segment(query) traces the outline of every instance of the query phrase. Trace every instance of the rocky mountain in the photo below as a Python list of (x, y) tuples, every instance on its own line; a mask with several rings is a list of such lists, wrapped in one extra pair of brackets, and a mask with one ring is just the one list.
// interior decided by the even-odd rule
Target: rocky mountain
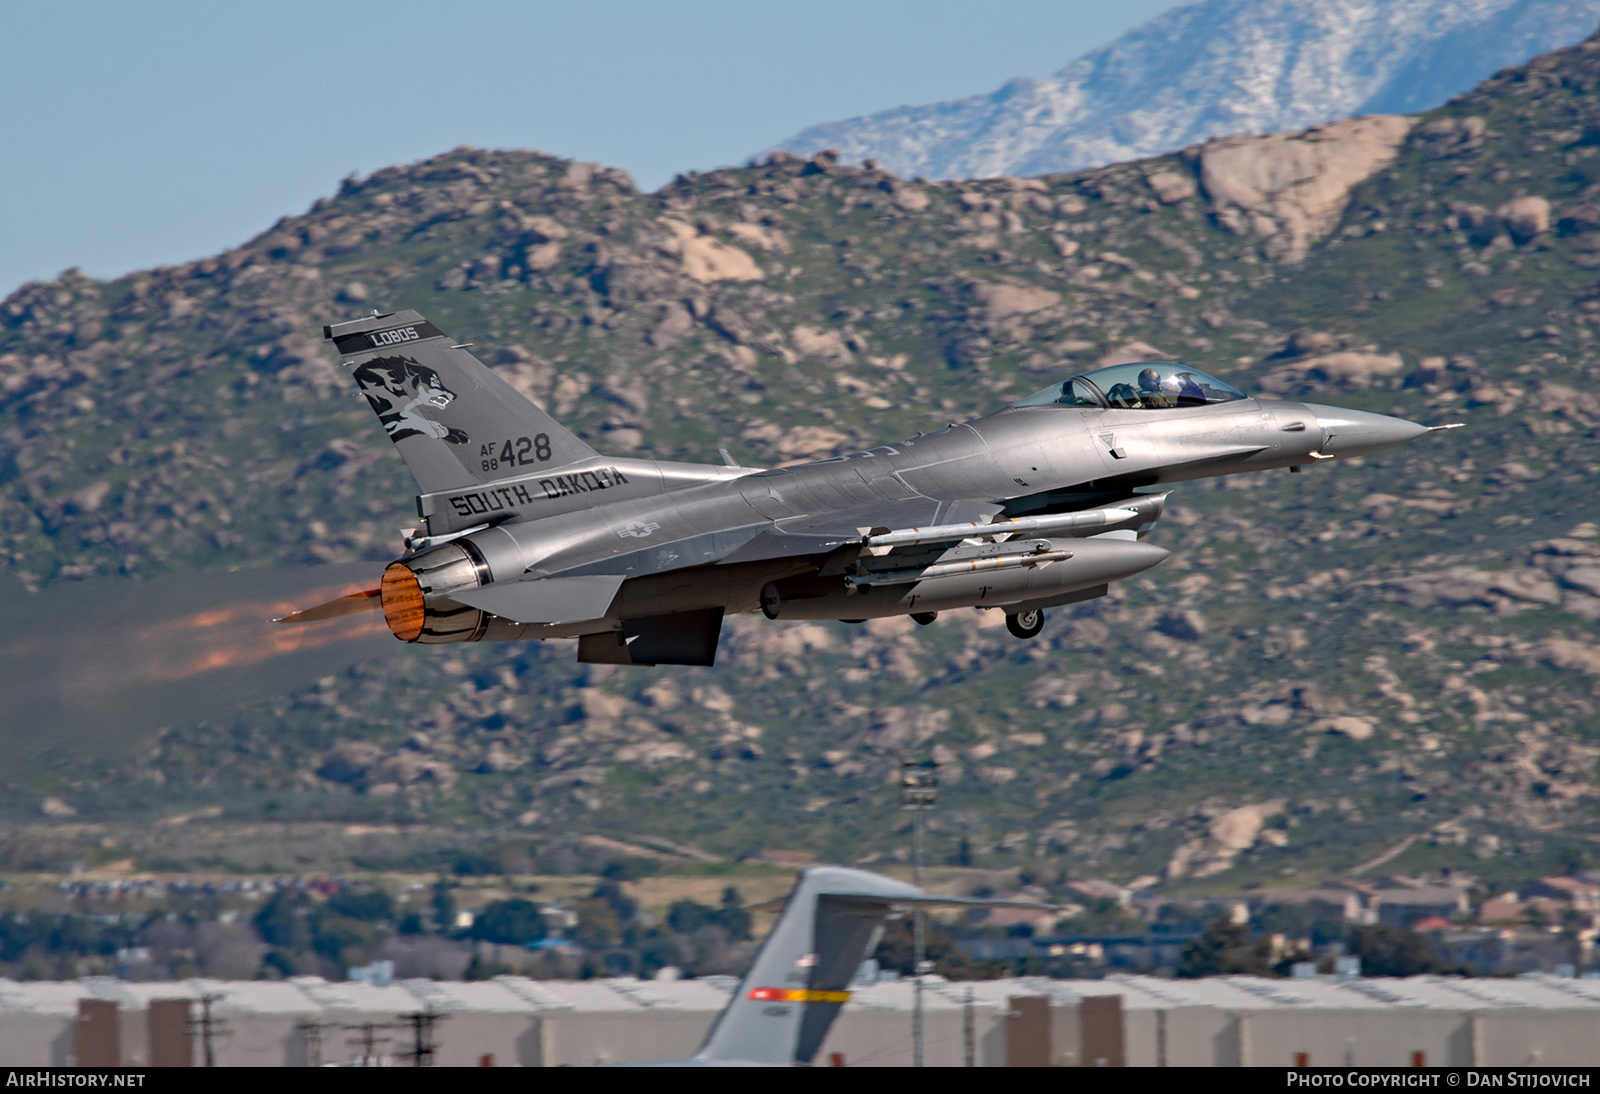
[[(321, 679), (199, 719), (151, 720), (128, 746), (64, 740), (2, 774), (0, 860), (25, 865), (23, 826), (47, 821), (50, 847), (101, 840), (109, 823), (160, 843), (184, 817), (183, 843), (207, 861), (241, 862), (240, 846), (309, 847), (304, 828), (263, 834), (266, 821), (340, 821), (400, 848), (411, 831), (429, 848), (509, 839), (545, 849), (582, 835), (702, 859), (879, 861), (908, 850), (893, 784), (902, 757), (934, 755), (946, 766), (929, 842), (934, 857), (989, 867), (1038, 863), (1192, 890), (1308, 880), (1381, 860), (1391, 872), (1463, 865), (1491, 881), (1591, 859), (1600, 754), (1600, 532), (1592, 507), (1600, 413), (1600, 39), (1505, 72), (1437, 111), (1206, 143), (1176, 154), (1067, 175), (922, 184), (822, 154), (687, 177), (647, 195), (615, 171), (526, 152), (457, 151), (345, 183), (338, 194), (216, 258), (100, 283), (73, 272), (0, 301), (0, 545), (8, 573), (46, 597), (79, 580), (142, 590), (145, 576), (340, 563), (379, 567), (397, 553), (414, 486), (318, 336), (321, 324), (374, 308), (418, 307), (603, 450), (712, 461), (719, 445), (765, 465), (852, 449), (976, 414), (1100, 362), (1170, 354), (1243, 386), (1468, 427), (1339, 466), (1179, 487), (1155, 536), (1174, 559), (1103, 600), (1054, 612), (1041, 639), (1019, 644), (986, 612), (947, 613), (933, 625), (729, 622), (716, 669), (633, 670), (573, 664), (571, 644), (394, 648), (345, 670), (331, 652)], [(158, 627), (126, 642), (62, 654), (74, 666), (147, 657)], [(38, 727), (9, 725), (10, 739), (38, 744)]]
[(1600, 0), (1204, 0), (1176, 8), (1043, 79), (1016, 79), (989, 94), (924, 106), (908, 106), (810, 128), (776, 147), (800, 156), (831, 148), (853, 163), (868, 158), (903, 177), (963, 178), (1073, 171), (1163, 153), (1225, 135), (1297, 129), (1356, 114), (1425, 111), (1466, 90), (1495, 71), (1583, 38), (1600, 22)]

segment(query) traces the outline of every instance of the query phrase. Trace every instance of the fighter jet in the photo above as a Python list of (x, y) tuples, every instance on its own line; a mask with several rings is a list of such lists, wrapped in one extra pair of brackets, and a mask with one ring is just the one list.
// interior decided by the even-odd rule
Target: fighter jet
[(1396, 417), (1250, 396), (1196, 369), (1169, 360), (1119, 364), (1070, 377), (986, 416), (833, 459), (767, 469), (697, 464), (602, 456), (415, 311), (405, 310), (323, 328), (421, 489), (416, 501), (420, 527), (372, 589), (279, 619), (296, 624), (377, 608), (398, 640), (419, 644), (577, 638), (579, 662), (637, 665), (712, 665), (725, 616), (759, 612), (769, 620), (864, 620), (901, 614), (928, 625), (944, 610), (1002, 610), (1009, 631), (1021, 640), (1040, 634), (1047, 609), (1105, 596), (1110, 583), (1149, 570), (1170, 554), (1144, 539), (1164, 511), (1167, 483), (1351, 458), (1410, 441), (1431, 429)]

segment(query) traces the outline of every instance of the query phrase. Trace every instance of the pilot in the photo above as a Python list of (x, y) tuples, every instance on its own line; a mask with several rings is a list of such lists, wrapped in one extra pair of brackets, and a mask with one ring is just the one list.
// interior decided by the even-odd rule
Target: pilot
[(1169, 408), (1175, 406), (1177, 402), (1176, 397), (1164, 388), (1161, 374), (1155, 368), (1145, 368), (1139, 374), (1137, 380), (1140, 401), (1146, 406), (1152, 408)]
[(1108, 400), (1113, 407), (1128, 409), (1142, 409), (1144, 405), (1141, 401), (1139, 394), (1132, 386), (1125, 383), (1120, 383), (1112, 386), (1107, 394)]

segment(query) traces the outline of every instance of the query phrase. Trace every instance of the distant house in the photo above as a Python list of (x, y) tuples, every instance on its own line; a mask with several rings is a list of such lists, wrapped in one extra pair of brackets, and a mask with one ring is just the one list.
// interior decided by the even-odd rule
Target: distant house
[(1469, 911), (1470, 907), (1464, 890), (1448, 886), (1420, 886), (1403, 888), (1386, 888), (1376, 892), (1376, 922), (1388, 926), (1409, 927), (1421, 920), (1431, 918), (1449, 919)]
[(1548, 931), (1525, 927), (1511, 928), (1479, 927), (1441, 931), (1437, 936), (1439, 948), (1448, 963), (1471, 969), (1478, 974), (1542, 972), (1556, 971), (1564, 964), (1576, 964), (1587, 960), (1590, 952), (1582, 943)]
[(1066, 887), (1091, 900), (1104, 899), (1113, 899), (1126, 908), (1131, 896), (1130, 890), (1101, 879), (1090, 879), (1090, 880), (1070, 882)]
[(1527, 887), (1524, 895), (1528, 897), (1543, 897), (1569, 904), (1578, 911), (1593, 912), (1600, 909), (1600, 886), (1572, 877), (1559, 876), (1544, 878)]
[(1364, 904), (1359, 894), (1344, 888), (1324, 888), (1272, 890), (1253, 895), (1252, 903), (1264, 906), (1275, 904), (1309, 906), (1316, 912), (1340, 919), (1345, 922), (1360, 922)]
[(1521, 923), (1527, 909), (1527, 904), (1519, 899), (1515, 892), (1507, 892), (1483, 902), (1478, 908), (1478, 920), (1487, 925), (1510, 922)]

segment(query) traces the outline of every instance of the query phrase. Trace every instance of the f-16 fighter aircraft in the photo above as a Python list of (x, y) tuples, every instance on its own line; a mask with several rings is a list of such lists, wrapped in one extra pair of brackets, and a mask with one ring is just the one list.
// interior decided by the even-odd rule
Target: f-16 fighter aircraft
[(1026, 640), (1041, 632), (1046, 609), (1103, 596), (1111, 583), (1157, 566), (1170, 552), (1142, 540), (1162, 514), (1167, 493), (1139, 491), (1173, 482), (1352, 457), (1407, 442), (1430, 429), (1398, 418), (1319, 405), (1253, 398), (1193, 368), (1165, 360), (1116, 365), (1066, 379), (992, 414), (898, 442), (813, 463), (765, 470), (602, 456), (414, 311), (406, 310), (324, 328), (422, 490), (416, 504), (423, 528), (384, 572), (380, 587), (284, 617), (296, 624), (378, 607), (396, 638), (417, 644), (577, 637), (579, 661), (639, 665), (712, 665), (725, 614), (761, 611), (769, 620), (826, 619), (854, 622), (899, 614), (930, 624), (942, 610), (1001, 609), (1011, 634)]

